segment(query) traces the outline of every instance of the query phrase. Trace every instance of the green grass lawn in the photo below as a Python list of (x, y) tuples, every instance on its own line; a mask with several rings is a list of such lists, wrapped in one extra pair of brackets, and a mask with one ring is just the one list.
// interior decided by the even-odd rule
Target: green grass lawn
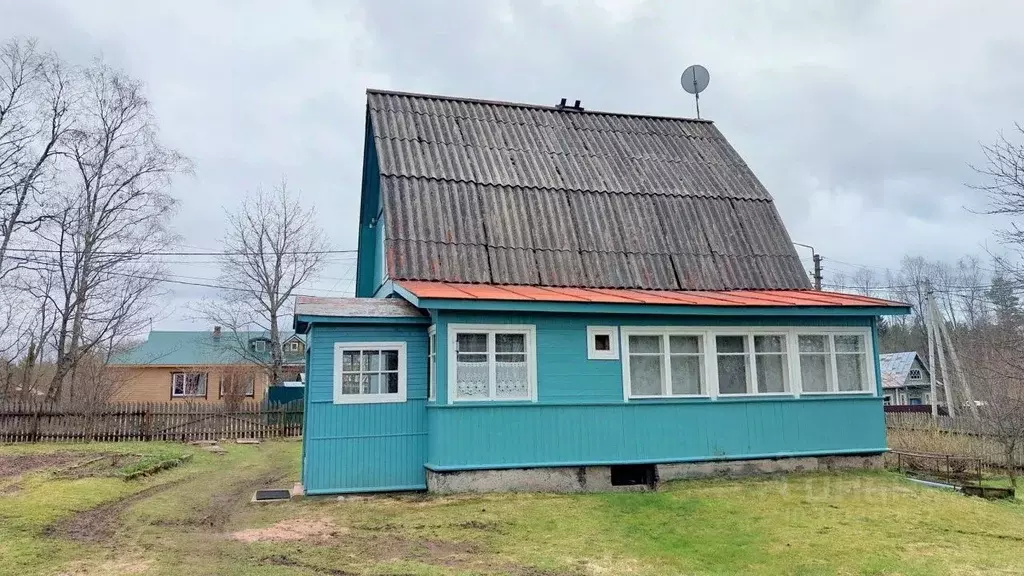
[[(272, 442), (254, 446), (226, 443), (227, 453), (219, 456), (191, 446), (154, 443), (0, 446), (0, 574), (295, 574), (344, 576), (362, 574), (512, 574), (517, 576), (654, 574), (1024, 574), (1024, 505), (1018, 502), (992, 502), (916, 486), (890, 473), (803, 474), (782, 478), (678, 482), (651, 493), (572, 495), (543, 494), (430, 497), (422, 495), (346, 498), (312, 498), (280, 504), (248, 504), (255, 487), (288, 486), (298, 478), (299, 443)], [(127, 482), (124, 475), (147, 464), (189, 456), (188, 462)], [(20, 463), (47, 466), (17, 475), (11, 472)], [(108, 458), (114, 452), (133, 456)]]

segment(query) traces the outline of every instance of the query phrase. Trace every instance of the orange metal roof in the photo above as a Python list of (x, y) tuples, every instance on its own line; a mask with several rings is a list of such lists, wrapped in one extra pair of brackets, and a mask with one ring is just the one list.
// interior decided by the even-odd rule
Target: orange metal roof
[(574, 288), (409, 281), (395, 281), (418, 298), (431, 299), (479, 300), (508, 301), (609, 303), (702, 306), (790, 307), (795, 306), (830, 307), (909, 307), (904, 303), (857, 295), (823, 291), (805, 290), (739, 290), (717, 291), (672, 291), (617, 289)]

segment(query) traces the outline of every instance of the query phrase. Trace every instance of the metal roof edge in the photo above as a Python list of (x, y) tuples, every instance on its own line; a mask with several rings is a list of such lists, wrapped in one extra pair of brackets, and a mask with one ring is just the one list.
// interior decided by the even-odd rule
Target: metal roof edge
[(571, 302), (557, 302), (526, 300), (476, 300), (433, 298), (419, 298), (416, 306), (424, 309), (532, 312), (558, 312), (663, 315), (683, 316), (688, 315), (721, 316), (869, 316), (905, 315), (910, 313), (910, 306), (802, 306), (798, 305), (760, 306), (733, 305), (727, 306), (714, 306), (671, 304)]

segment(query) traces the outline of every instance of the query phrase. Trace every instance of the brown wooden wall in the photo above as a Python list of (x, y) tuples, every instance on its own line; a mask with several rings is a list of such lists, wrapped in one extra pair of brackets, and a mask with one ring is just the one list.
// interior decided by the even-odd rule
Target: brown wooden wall
[[(121, 402), (220, 402), (224, 399), (220, 395), (220, 378), (228, 372), (247, 371), (255, 373), (254, 397), (245, 398), (260, 402), (265, 396), (269, 378), (254, 366), (216, 366), (200, 367), (194, 366), (170, 367), (145, 366), (147, 367), (110, 367), (116, 382), (117, 393), (112, 401)], [(172, 376), (173, 372), (203, 372), (208, 373), (206, 397), (172, 397)]]

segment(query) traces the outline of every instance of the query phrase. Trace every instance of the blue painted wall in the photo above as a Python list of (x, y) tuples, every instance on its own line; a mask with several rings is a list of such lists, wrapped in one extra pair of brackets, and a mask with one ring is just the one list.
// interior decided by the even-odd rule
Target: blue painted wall
[[(426, 421), (427, 325), (334, 325), (314, 323), (310, 330), (307, 370), (307, 389), (302, 480), (308, 494), (323, 493), (425, 489)], [(333, 404), (334, 342), (376, 342), (403, 341), (407, 343), (407, 401), (403, 403), (369, 404)]]
[(378, 231), (374, 225), (381, 213), (379, 167), (376, 148), (372, 134), (370, 117), (367, 111), (365, 131), (363, 168), (359, 222), (355, 297), (371, 297), (381, 282), (381, 274), (377, 267), (377, 261), (383, 257), (382, 248), (378, 248)]
[[(313, 323), (310, 337), (303, 481), (309, 493), (321, 493), (417, 489), (425, 487), (424, 466), (439, 470), (755, 458), (779, 456), (881, 452), (886, 448), (884, 417), (881, 397), (847, 396), (788, 398), (747, 398), (623, 401), (621, 363), (617, 360), (588, 360), (586, 333), (587, 325), (768, 326), (875, 326), (872, 317), (678, 317), (596, 314), (512, 314), (432, 310), (437, 330), (437, 401), (426, 401), (427, 325), (345, 324)], [(538, 357), (538, 403), (447, 403), (447, 330), (449, 323), (536, 325)], [(334, 342), (407, 341), (408, 401), (403, 404), (339, 405), (332, 404)]]
[(674, 400), (623, 401), (621, 361), (587, 359), (586, 326), (770, 326), (873, 327), (873, 317), (667, 317), (628, 315), (548, 314), (514, 315), (491, 313), (437, 311), (435, 317), (439, 336), (447, 333), (448, 323), (536, 325), (538, 358), (538, 402), (496, 405), (484, 403), (447, 404), (447, 337), (437, 338), (438, 395), (428, 408), (429, 447), (427, 465), (437, 470), (454, 469), (744, 458), (805, 454), (881, 452), (886, 446), (882, 398), (858, 396)]
[(644, 463), (773, 457), (798, 455), (881, 452), (885, 449), (885, 422), (880, 399), (856, 398), (636, 402), (579, 406), (540, 404), (533, 406), (490, 406), (484, 405), (428, 408), (429, 432), (428, 467), (440, 470), (451, 469), (586, 465), (637, 462)]

